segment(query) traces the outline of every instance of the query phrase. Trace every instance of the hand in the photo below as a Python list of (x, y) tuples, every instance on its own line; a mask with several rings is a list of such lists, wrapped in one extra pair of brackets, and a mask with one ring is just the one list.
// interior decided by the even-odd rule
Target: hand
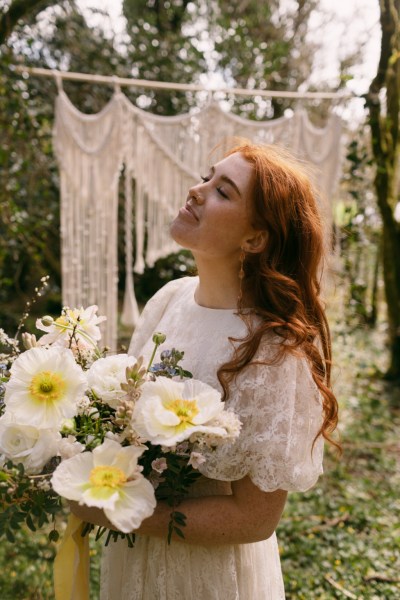
[(106, 527), (115, 531), (116, 527), (109, 521), (105, 515), (103, 510), (95, 507), (88, 507), (88, 506), (79, 504), (77, 501), (68, 501), (71, 513), (72, 513), (83, 521), (97, 526)]

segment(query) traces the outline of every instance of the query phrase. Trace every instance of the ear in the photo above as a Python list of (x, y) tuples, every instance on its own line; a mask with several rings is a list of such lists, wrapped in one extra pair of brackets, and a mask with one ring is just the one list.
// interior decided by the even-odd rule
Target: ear
[(265, 248), (267, 243), (268, 236), (267, 231), (263, 230), (255, 231), (253, 236), (246, 239), (242, 245), (242, 249), (246, 252), (251, 253), (258, 253), (262, 252)]

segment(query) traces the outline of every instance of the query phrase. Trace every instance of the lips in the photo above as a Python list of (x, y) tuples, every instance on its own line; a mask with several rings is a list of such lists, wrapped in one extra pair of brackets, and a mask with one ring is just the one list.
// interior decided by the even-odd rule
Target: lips
[(199, 219), (196, 213), (193, 208), (190, 204), (186, 203), (184, 208), (193, 215), (194, 218), (198, 221), (199, 221)]

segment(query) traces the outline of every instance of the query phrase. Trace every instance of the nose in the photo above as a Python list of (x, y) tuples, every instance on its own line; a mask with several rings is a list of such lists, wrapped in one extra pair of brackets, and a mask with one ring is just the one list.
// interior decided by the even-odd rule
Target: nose
[(204, 204), (204, 199), (200, 192), (198, 188), (198, 186), (194, 186), (189, 189), (189, 200), (192, 200), (196, 205), (200, 205)]

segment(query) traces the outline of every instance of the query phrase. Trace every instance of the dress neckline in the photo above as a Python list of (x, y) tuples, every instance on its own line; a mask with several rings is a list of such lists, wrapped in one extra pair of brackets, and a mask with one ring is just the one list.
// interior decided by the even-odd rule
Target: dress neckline
[[(239, 316), (238, 309), (237, 307), (233, 308), (214, 308), (208, 307), (201, 305), (195, 300), (195, 294), (199, 281), (199, 276), (189, 277), (191, 285), (190, 290), (190, 297), (192, 306), (200, 312), (218, 313), (222, 314), (221, 313), (230, 315)], [(242, 311), (247, 312), (253, 309), (247, 308)]]

